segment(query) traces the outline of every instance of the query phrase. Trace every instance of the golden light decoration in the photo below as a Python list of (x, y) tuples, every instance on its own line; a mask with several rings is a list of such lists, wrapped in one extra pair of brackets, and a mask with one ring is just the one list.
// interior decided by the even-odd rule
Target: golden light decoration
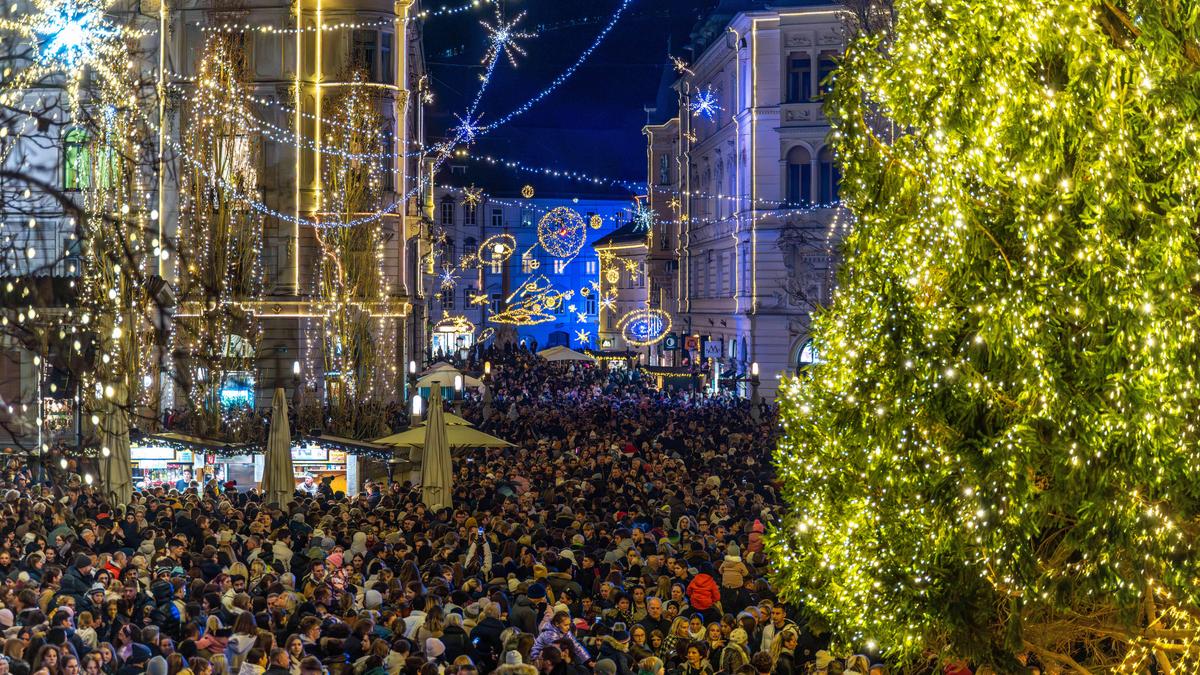
[(469, 298), (470, 304), (475, 305), (486, 305), (489, 301), (487, 294), (471, 294)]
[(589, 220), (589, 224), (592, 229), (600, 229), (603, 225), (603, 218), (597, 214), (593, 214)]
[(501, 263), (508, 260), (516, 250), (517, 244), (515, 237), (508, 234), (497, 234), (489, 237), (480, 244), (477, 255), (481, 263)]
[(460, 315), (445, 316), (435, 324), (433, 331), (437, 333), (452, 334), (457, 334), (474, 333), (476, 326), (464, 316)]
[(622, 316), (617, 325), (621, 330), (626, 343), (635, 346), (651, 346), (662, 340), (670, 330), (672, 326), (671, 318), (667, 312), (657, 309), (645, 308), (631, 311)]
[(605, 273), (605, 277), (608, 282), (614, 284), (619, 282), (620, 278), (620, 272), (615, 268), (608, 268)]
[(581, 329), (575, 332), (575, 340), (581, 344), (590, 344), (590, 334), (587, 330)]
[(585, 298), (589, 297), (591, 294), (591, 288), (586, 286), (580, 289), (580, 295)]
[(535, 193), (535, 191), (532, 185), (526, 185), (521, 189), (521, 194), (524, 198), (529, 199), (533, 197)]
[(556, 207), (544, 215), (538, 223), (537, 232), (539, 244), (550, 254), (559, 258), (569, 259), (577, 255), (586, 241), (586, 225), (579, 213), (567, 207)]
[(473, 184), (464, 190), (463, 204), (470, 207), (476, 207), (481, 203), (483, 194), (482, 189), (478, 188)]
[(487, 341), (494, 337), (495, 333), (495, 329), (491, 327), (485, 327), (479, 334), (476, 340), (477, 342), (482, 343)]

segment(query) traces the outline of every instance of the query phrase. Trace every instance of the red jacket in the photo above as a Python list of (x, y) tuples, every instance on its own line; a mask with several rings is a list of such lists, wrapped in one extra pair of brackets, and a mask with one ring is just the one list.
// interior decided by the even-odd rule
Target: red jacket
[(696, 575), (688, 585), (687, 590), (690, 605), (694, 610), (704, 611), (716, 604), (720, 598), (720, 590), (718, 585), (712, 577), (706, 573), (701, 573)]

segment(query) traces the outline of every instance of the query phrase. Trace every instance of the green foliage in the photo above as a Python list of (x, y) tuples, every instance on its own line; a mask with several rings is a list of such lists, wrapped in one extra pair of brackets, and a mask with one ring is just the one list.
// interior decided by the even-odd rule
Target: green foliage
[(1187, 634), (1195, 636), (1200, 596), (1200, 453), (1197, 449), (1200, 289), (1200, 22), (1200, 1), (899, 0), (894, 30), (858, 39), (848, 52), (828, 105), (844, 170), (842, 195), (855, 218), (834, 303), (813, 333), (827, 361), (784, 388), (784, 437), (776, 457), (792, 511), (770, 538), (783, 592), (825, 616), (841, 640), (876, 642), (895, 656), (913, 660), (929, 649), (1014, 671), (1020, 651), (1084, 672), (1165, 659), (1180, 665), (1196, 655), (1181, 646)]

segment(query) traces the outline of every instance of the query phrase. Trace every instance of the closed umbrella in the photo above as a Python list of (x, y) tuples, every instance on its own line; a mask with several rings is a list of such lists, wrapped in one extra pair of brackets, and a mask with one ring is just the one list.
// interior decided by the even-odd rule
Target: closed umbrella
[(123, 385), (119, 385), (116, 394), (108, 401), (101, 431), (102, 447), (108, 450), (107, 456), (102, 458), (101, 464), (103, 487), (111, 506), (126, 506), (131, 502), (133, 487), (128, 416), (126, 408), (127, 388)]
[(453, 506), (451, 497), (453, 476), (444, 412), (442, 408), (441, 386), (433, 386), (430, 393), (429, 412), (425, 426), (425, 435), (422, 468), (422, 500), (428, 509), (435, 510)]
[(291, 442), (286, 395), (283, 388), (277, 388), (274, 394), (272, 405), (272, 420), (267, 444), (266, 461), (261, 487), (266, 503), (276, 503), (285, 508), (294, 500), (295, 482), (291, 452)]

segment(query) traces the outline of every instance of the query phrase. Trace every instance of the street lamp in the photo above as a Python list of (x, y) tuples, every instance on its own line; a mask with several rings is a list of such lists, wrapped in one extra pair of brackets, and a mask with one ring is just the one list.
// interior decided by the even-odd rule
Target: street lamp
[(292, 367), (292, 373), (295, 378), (299, 378), (301, 370), (300, 362), (298, 360), (293, 362)]
[(751, 363), (750, 374), (750, 382), (752, 390), (751, 399), (751, 416), (754, 421), (758, 422), (761, 416), (759, 406), (760, 402), (759, 389), (760, 381), (759, 372), (759, 365), (756, 361)]
[(411, 409), (411, 421), (410, 426), (414, 427), (420, 424), (423, 407), (423, 400), (420, 394), (418, 393), (413, 395)]
[(455, 402), (455, 414), (461, 417), (462, 415), (462, 396), (464, 383), (462, 374), (456, 374), (454, 380)]
[(484, 369), (483, 371), (485, 376), (490, 376), (492, 368), (490, 361), (486, 361), (484, 365)]

